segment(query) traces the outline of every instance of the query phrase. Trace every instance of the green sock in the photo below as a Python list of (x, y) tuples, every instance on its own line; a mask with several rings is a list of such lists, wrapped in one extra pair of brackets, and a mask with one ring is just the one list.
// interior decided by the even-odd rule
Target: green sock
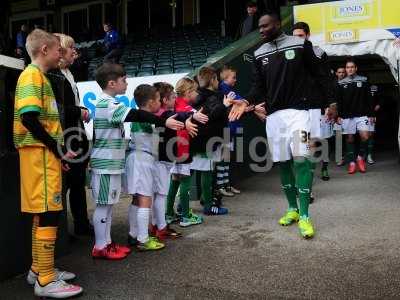
[[(316, 168), (316, 164), (317, 166), (316, 162), (314, 162), (310, 160), (308, 160), (310, 168), (311, 174), (311, 183), (313, 183), (314, 179), (315, 172)], [(312, 191), (312, 186), (311, 184), (311, 190), (309, 191)]]
[(308, 211), (310, 199), (310, 195), (312, 182), (312, 178), (310, 170), (310, 163), (306, 158), (301, 160), (294, 160), (294, 167), (296, 178), (297, 185), (298, 189), (300, 208), (299, 213), (301, 217), (308, 217)]
[(354, 152), (354, 143), (346, 143), (346, 162), (348, 163), (353, 162), (355, 161)]
[(292, 160), (284, 162), (280, 162), (280, 174), (282, 190), (283, 190), (285, 194), (288, 201), (289, 207), (289, 209), (298, 209), (297, 200), (297, 196), (295, 184), (295, 179), (293, 171), (293, 163)]
[(176, 196), (179, 188), (180, 182), (176, 180), (173, 180), (171, 179), (168, 193), (167, 198), (167, 209), (166, 214), (170, 216), (173, 216), (174, 214), (174, 205)]
[(186, 176), (181, 179), (180, 188), (180, 203), (182, 210), (182, 217), (187, 218), (189, 218), (189, 210), (191, 183), (191, 176)]
[(368, 140), (364, 141), (361, 140), (360, 142), (359, 151), (359, 155), (361, 158), (365, 159), (368, 149)]
[(370, 137), (368, 141), (368, 155), (372, 155), (373, 154), (374, 144), (374, 137)]
[(201, 197), (203, 201), (204, 206), (205, 210), (211, 208), (212, 204), (212, 172), (210, 171), (201, 171), (201, 187), (202, 193)]

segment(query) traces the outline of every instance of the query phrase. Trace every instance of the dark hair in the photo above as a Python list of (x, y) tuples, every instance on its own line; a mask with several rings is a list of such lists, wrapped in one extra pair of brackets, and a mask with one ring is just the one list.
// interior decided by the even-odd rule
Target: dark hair
[(116, 81), (118, 78), (126, 76), (126, 73), (122, 65), (117, 64), (113, 63), (103, 63), (96, 71), (95, 77), (97, 82), (102, 89), (105, 89), (110, 81)]
[(269, 16), (275, 20), (275, 21), (279, 21), (279, 22), (281, 21), (280, 14), (280, 13), (273, 10), (267, 10), (263, 13), (262, 17), (265, 16)]
[(345, 65), (349, 64), (347, 63), (353, 63), (357, 68), (357, 64), (356, 61), (352, 58), (350, 57), (346, 59), (346, 61)]
[(247, 9), (249, 7), (257, 7), (257, 3), (254, 1), (248, 1), (246, 5)]
[(141, 84), (135, 89), (134, 93), (134, 97), (135, 101), (139, 108), (144, 107), (150, 100), (155, 99), (157, 91), (157, 90), (154, 86), (147, 84)]
[(111, 28), (113, 27), (111, 23), (110, 22), (106, 22), (102, 25), (105, 25)]
[(165, 82), (157, 82), (152, 85), (157, 89), (157, 90), (160, 94), (161, 101), (164, 98), (169, 98), (173, 91), (174, 91), (174, 87), (170, 84)]
[(310, 28), (308, 24), (304, 22), (298, 22), (293, 26), (292, 31), (293, 31), (297, 29), (303, 30), (307, 35), (310, 34)]

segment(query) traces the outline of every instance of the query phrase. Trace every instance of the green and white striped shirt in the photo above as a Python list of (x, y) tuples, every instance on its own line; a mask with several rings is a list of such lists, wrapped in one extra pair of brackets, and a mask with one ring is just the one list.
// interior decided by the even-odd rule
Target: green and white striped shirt
[(125, 165), (125, 157), (126, 143), (124, 137), (124, 121), (126, 117), (131, 109), (122, 104), (117, 102), (116, 99), (104, 93), (102, 93), (97, 103), (94, 121), (94, 126), (95, 140), (92, 151), (90, 163), (93, 172), (97, 174), (120, 174), (124, 173)]

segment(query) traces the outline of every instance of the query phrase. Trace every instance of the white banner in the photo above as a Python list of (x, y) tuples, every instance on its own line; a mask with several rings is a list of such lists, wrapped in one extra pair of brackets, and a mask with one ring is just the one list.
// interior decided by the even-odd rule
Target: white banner
[[(125, 95), (121, 95), (116, 97), (118, 101), (130, 107), (135, 108), (136, 104), (134, 98), (134, 89), (141, 84), (153, 84), (156, 82), (167, 82), (175, 87), (177, 81), (187, 75), (186, 73), (176, 74), (160, 75), (143, 77), (131, 78), (127, 78), (128, 86)], [(96, 107), (97, 100), (101, 93), (102, 92), (100, 86), (94, 81), (90, 81), (86, 82), (81, 82), (77, 83), (81, 105), (85, 107), (89, 110), (91, 115), (94, 116)], [(93, 131), (93, 120), (88, 123), (84, 125), (89, 139), (90, 140), (92, 139)], [(130, 123), (125, 123), (125, 137), (129, 139), (130, 137)]]

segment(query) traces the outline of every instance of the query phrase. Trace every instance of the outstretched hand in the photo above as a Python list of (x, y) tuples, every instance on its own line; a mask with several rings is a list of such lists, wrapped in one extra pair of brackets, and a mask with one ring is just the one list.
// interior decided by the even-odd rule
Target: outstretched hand
[(228, 117), (228, 120), (232, 122), (233, 121), (235, 121), (241, 118), (241, 117), (245, 112), (248, 105), (249, 104), (245, 101), (239, 100), (232, 100), (232, 107)]
[(254, 107), (254, 112), (257, 117), (262, 121), (263, 121), (267, 118), (266, 117), (265, 102), (262, 102)]
[(180, 130), (184, 128), (184, 124), (181, 122), (176, 120), (177, 114), (174, 115), (170, 117), (166, 120), (166, 127), (171, 129), (174, 130)]
[(63, 171), (66, 172), (70, 170), (70, 167), (68, 163), (70, 161), (78, 155), (75, 152), (71, 151), (67, 151), (61, 158), (61, 166)]
[(207, 115), (203, 114), (203, 106), (201, 109), (193, 114), (193, 119), (203, 124), (207, 123), (209, 119)]
[(193, 137), (197, 136), (198, 130), (198, 126), (192, 122), (192, 116), (186, 120), (185, 123), (185, 128), (188, 132), (191, 137)]

